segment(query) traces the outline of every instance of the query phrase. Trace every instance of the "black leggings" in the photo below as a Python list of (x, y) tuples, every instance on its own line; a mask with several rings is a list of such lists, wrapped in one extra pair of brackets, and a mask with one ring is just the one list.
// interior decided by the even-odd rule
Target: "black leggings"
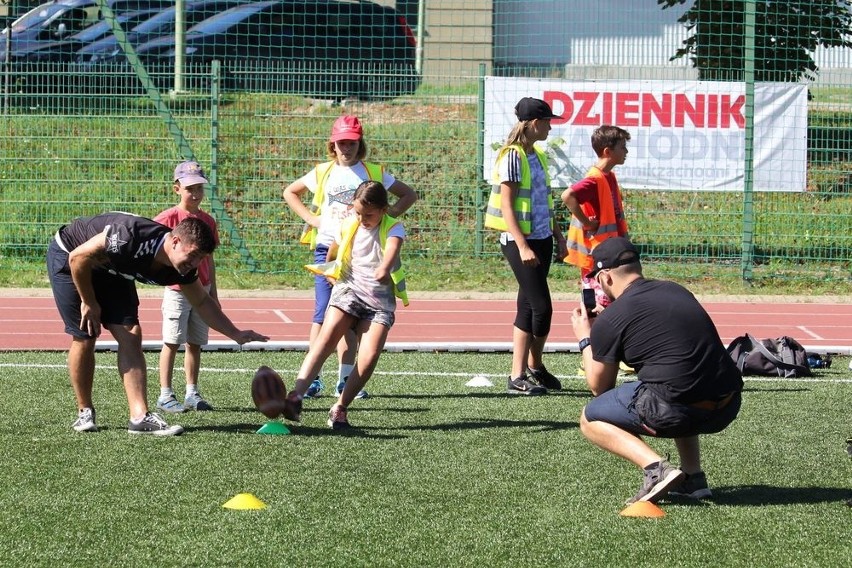
[(511, 268), (519, 285), (517, 300), (517, 310), (514, 326), (537, 337), (546, 337), (550, 332), (553, 310), (551, 297), (547, 279), (553, 256), (553, 236), (543, 239), (527, 240), (528, 244), (539, 259), (539, 266), (532, 267), (522, 264), (516, 241), (508, 241), (505, 245), (501, 245), (501, 249)]

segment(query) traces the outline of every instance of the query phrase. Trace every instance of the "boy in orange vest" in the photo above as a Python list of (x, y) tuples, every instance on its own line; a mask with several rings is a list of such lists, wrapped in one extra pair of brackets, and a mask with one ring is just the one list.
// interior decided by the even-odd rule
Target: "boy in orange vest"
[(567, 237), (568, 254), (565, 261), (581, 268), (581, 288), (594, 290), (599, 310), (609, 305), (609, 300), (595, 279), (587, 277), (594, 267), (591, 254), (593, 248), (610, 237), (629, 237), (621, 193), (613, 168), (625, 162), (628, 152), (626, 145), (631, 135), (619, 126), (603, 125), (593, 131), (591, 138), (592, 146), (599, 159), (584, 178), (562, 193), (562, 199), (572, 215)]

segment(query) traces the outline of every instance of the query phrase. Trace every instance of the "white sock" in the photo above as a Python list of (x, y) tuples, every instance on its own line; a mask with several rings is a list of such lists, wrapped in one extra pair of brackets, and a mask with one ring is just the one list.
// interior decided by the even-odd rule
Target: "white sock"
[(173, 389), (169, 387), (161, 387), (160, 397), (163, 398), (167, 398), (174, 395)]
[(195, 384), (187, 384), (186, 387), (186, 395), (187, 397), (198, 392), (197, 385)]
[(355, 365), (349, 364), (344, 364), (342, 362), (339, 366), (339, 381), (342, 382), (346, 380), (355, 368)]

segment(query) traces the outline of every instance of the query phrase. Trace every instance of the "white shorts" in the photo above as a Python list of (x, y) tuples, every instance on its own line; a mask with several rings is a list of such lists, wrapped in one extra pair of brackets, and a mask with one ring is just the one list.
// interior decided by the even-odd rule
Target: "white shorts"
[(174, 291), (170, 288), (165, 288), (162, 305), (162, 337), (163, 343), (181, 345), (187, 343), (198, 345), (204, 345), (208, 344), (209, 328), (181, 291)]

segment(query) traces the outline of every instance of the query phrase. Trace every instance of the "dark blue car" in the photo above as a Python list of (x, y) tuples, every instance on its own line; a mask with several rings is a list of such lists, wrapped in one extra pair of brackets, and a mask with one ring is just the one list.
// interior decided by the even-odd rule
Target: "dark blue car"
[[(135, 47), (141, 44), (163, 36), (175, 34), (176, 11), (174, 5), (133, 26), (124, 26), (127, 41)], [(84, 65), (124, 59), (123, 52), (115, 36), (109, 35), (78, 49), (75, 58), (76, 62)], [(253, 0), (199, 0), (187, 2), (184, 8), (184, 23), (187, 28), (226, 10), (242, 4), (249, 3)]]
[[(271, 0), (234, 7), (186, 30), (183, 52), (189, 86), (197, 73), (202, 82), (213, 60), (221, 61), (224, 88), (259, 91), (292, 92), (311, 95), (328, 95), (335, 97), (386, 98), (414, 92), (421, 80), (415, 69), (415, 38), (404, 18), (394, 9), (371, 2), (340, 2), (332, 0)], [(174, 36), (166, 36), (137, 46), (136, 51), (150, 73), (165, 77), (173, 74), (177, 47)]]

